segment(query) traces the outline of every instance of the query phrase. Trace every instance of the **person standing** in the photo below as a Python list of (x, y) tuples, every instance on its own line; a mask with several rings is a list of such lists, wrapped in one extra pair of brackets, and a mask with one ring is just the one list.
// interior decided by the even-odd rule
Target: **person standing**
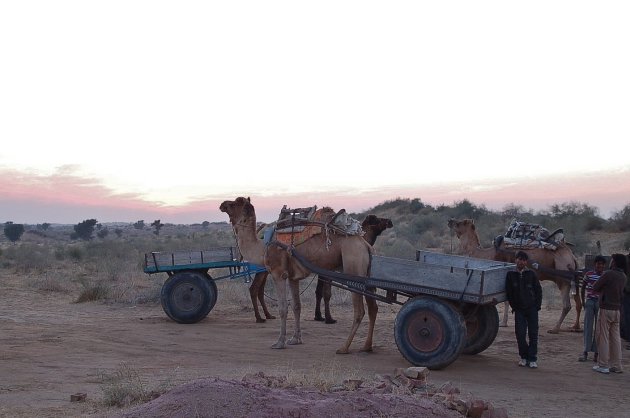
[(620, 311), (624, 288), (627, 278), (625, 274), (627, 263), (625, 255), (621, 254), (613, 254), (609, 270), (603, 273), (594, 285), (593, 290), (599, 293), (599, 315), (596, 327), (596, 338), (599, 351), (598, 364), (593, 367), (594, 371), (606, 374), (610, 372), (622, 373), (621, 359), (620, 316)]
[(593, 290), (593, 286), (603, 273), (605, 268), (606, 260), (603, 256), (599, 255), (594, 258), (594, 269), (585, 273), (582, 283), (581, 292), (582, 305), (584, 306), (584, 331), (583, 335), (584, 343), (584, 349), (583, 353), (577, 360), (583, 362), (588, 359), (588, 352), (594, 352), (594, 361), (597, 361), (598, 354), (595, 336), (595, 325), (597, 321), (599, 305), (599, 295)]
[(539, 327), (538, 320), (538, 314), (542, 304), (542, 287), (535, 273), (527, 267), (528, 255), (523, 251), (517, 251), (516, 256), (516, 271), (509, 271), (506, 275), (506, 290), (507, 298), (514, 315), (515, 331), (520, 359), (517, 365), (524, 367), (537, 368), (538, 334)]

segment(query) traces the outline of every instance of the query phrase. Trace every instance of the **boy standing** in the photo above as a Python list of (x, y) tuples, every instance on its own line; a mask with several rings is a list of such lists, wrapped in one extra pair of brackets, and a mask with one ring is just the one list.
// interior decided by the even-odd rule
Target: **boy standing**
[(523, 251), (516, 252), (516, 271), (511, 271), (506, 274), (506, 291), (509, 304), (515, 316), (515, 331), (518, 347), (520, 359), (517, 365), (524, 367), (537, 368), (537, 354), (538, 332), (539, 327), (538, 320), (538, 312), (541, 308), (542, 302), (542, 288), (536, 274), (531, 270), (527, 268), (528, 255)]

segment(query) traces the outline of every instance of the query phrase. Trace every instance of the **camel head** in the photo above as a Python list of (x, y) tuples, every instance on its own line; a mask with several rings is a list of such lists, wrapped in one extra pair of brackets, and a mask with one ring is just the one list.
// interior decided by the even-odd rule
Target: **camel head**
[(224, 201), (220, 206), (220, 211), (227, 213), (232, 225), (250, 223), (252, 218), (255, 226), (255, 211), (254, 207), (251, 203), (250, 198), (239, 197), (233, 201)]
[(363, 220), (362, 225), (363, 229), (371, 228), (378, 232), (379, 234), (383, 231), (388, 228), (392, 228), (393, 226), (391, 219), (387, 218), (382, 218), (375, 216), (377, 215), (370, 214)]
[(469, 230), (475, 231), (474, 220), (470, 219), (457, 220), (451, 217), (448, 222), (448, 228), (455, 232), (457, 237), (460, 238), (463, 234)]

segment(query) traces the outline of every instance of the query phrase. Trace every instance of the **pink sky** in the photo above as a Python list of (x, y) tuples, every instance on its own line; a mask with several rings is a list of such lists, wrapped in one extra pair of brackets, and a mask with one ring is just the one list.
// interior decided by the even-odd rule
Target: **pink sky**
[[(630, 204), (630, 185), (627, 169), (613, 173), (585, 175), (581, 177), (514, 179), (494, 180), (475, 185), (462, 183), (437, 184), (430, 186), (387, 188), (359, 193), (351, 191), (328, 193), (299, 193), (276, 195), (258, 195), (254, 189), (248, 194), (257, 210), (258, 220), (266, 222), (274, 220), (283, 204), (289, 207), (320, 206), (330, 206), (336, 209), (344, 208), (350, 212), (361, 212), (388, 200), (398, 198), (419, 198), (425, 203), (433, 205), (445, 204), (450, 205), (465, 198), (478, 205), (485, 204), (489, 209), (498, 210), (511, 203), (538, 210), (546, 209), (552, 204), (575, 201), (597, 207), (604, 218)], [(44, 222), (74, 224), (93, 217), (100, 222), (134, 222), (138, 220), (149, 222), (159, 218), (164, 223), (187, 224), (204, 222), (227, 221), (227, 216), (219, 211), (218, 207), (223, 200), (234, 200), (238, 195), (209, 195), (182, 206), (170, 206), (144, 200), (140, 196), (131, 194), (119, 194), (101, 184), (98, 180), (64, 173), (47, 176), (26, 174), (15, 170), (1, 170), (0, 175), (0, 222), (11, 221), (17, 223), (35, 224)]]

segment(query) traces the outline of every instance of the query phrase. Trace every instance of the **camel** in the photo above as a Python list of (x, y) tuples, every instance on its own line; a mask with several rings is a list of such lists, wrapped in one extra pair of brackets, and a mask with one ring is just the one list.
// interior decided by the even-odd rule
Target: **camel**
[[(332, 288), (331, 284), (322, 279), (318, 279), (316, 290), (316, 300), (315, 315), (314, 319), (317, 321), (323, 321), (327, 324), (333, 324), (338, 322), (332, 318), (330, 311), (330, 301), (332, 294)], [(377, 238), (382, 232), (388, 228), (392, 228), (393, 224), (391, 220), (387, 218), (381, 218), (370, 213), (362, 222), (362, 228), (365, 233), (362, 237), (372, 246), (373, 246)], [(321, 302), (323, 298), (324, 304), (324, 318), (321, 314)]]
[[(296, 251), (308, 262), (327, 270), (343, 269), (343, 273), (358, 277), (368, 277), (372, 248), (360, 235), (346, 235), (333, 232), (316, 234), (302, 243), (293, 247), (286, 247), (277, 242), (266, 244), (256, 235), (256, 218), (255, 209), (249, 198), (239, 197), (232, 201), (225, 200), (220, 206), (221, 211), (227, 213), (235, 234), (238, 247), (245, 260), (254, 264), (264, 265), (271, 275), (275, 286), (278, 299), (281, 325), (278, 341), (271, 347), (275, 349), (284, 349), (288, 345), (302, 344), (300, 317), (301, 309), (299, 281), (307, 277), (311, 272), (302, 265), (291, 252)], [(352, 297), (354, 312), (353, 322), (350, 333), (345, 343), (337, 351), (338, 355), (349, 353), (349, 348), (365, 314), (363, 295), (353, 292)], [(367, 337), (361, 351), (371, 352), (374, 328), (378, 307), (375, 299), (366, 297), (369, 322)], [(286, 326), (288, 310), (287, 293), (287, 284), (291, 290), (294, 319), (294, 332), (292, 337), (286, 341)], [(329, 220), (336, 214), (329, 208), (323, 208), (330, 213)]]
[[(571, 250), (564, 242), (554, 251), (542, 248), (523, 249), (529, 256), (529, 265), (533, 266), (540, 280), (553, 281), (558, 287), (562, 296), (563, 308), (560, 318), (554, 327), (546, 332), (554, 334), (559, 333), (561, 325), (571, 308), (570, 294), (572, 281), (574, 281), (577, 270), (577, 260)], [(450, 219), (448, 223), (449, 228), (454, 231), (459, 240), (461, 254), (473, 257), (508, 262), (515, 262), (515, 250), (505, 249), (503, 243), (498, 247), (482, 248), (473, 219), (466, 219), (460, 220)], [(577, 315), (576, 320), (571, 330), (580, 331), (580, 315), (582, 307), (580, 298), (577, 292), (574, 297)], [(507, 310), (506, 306), (503, 322), (507, 325)]]

